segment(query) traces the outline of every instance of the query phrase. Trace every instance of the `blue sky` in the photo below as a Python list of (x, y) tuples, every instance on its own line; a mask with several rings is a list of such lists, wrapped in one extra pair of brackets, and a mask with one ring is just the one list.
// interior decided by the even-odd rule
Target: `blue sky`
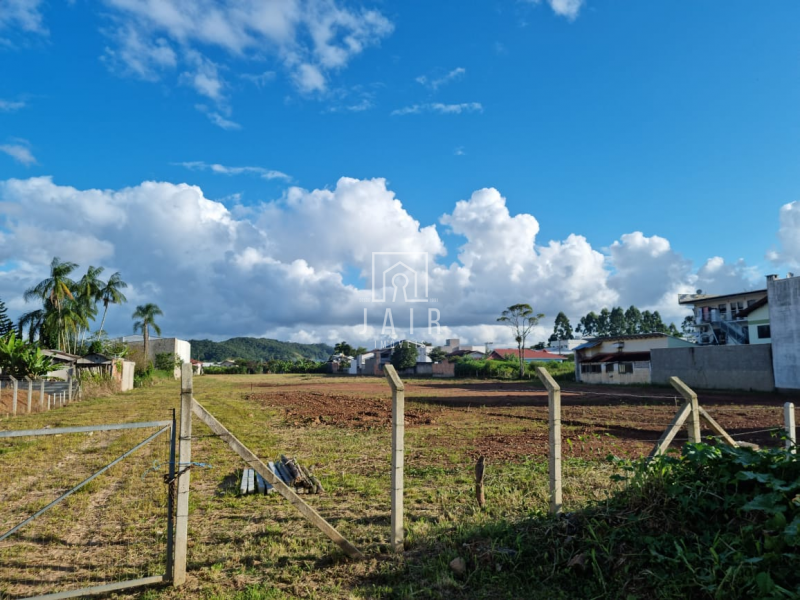
[[(764, 274), (797, 265), (797, 218), (800, 105), (800, 6), (795, 2), (758, 3), (738, 1), (650, 3), (578, 0), (466, 2), (363, 2), (300, 0), (260, 3), (269, 10), (236, 20), (253, 7), (249, 2), (112, 0), (106, 2), (14, 0), (0, 9), (0, 180), (52, 177), (53, 186), (112, 191), (156, 181), (200, 186), (204, 198), (224, 204), (239, 221), (256, 222), (251, 210), (284, 210), (290, 188), (334, 191), (341, 176), (363, 181), (381, 177), (421, 229), (434, 224), (447, 255), (438, 252), (441, 268), (462, 267), (487, 251), (475, 228), (447, 227), (440, 219), (484, 187), (498, 190), (511, 217), (531, 214), (538, 224), (536, 247), (577, 235), (604, 258), (602, 291), (564, 289), (565, 307), (578, 318), (592, 302), (639, 303), (669, 311), (664, 298), (682, 286), (760, 285)], [(15, 296), (14, 288), (41, 272), (42, 263), (10, 243), (25, 219), (8, 211), (0, 244), (0, 260), (8, 277), (0, 285), (0, 297)], [(614, 284), (633, 261), (650, 278), (653, 269), (682, 269), (671, 287), (631, 298), (632, 284)], [(354, 284), (363, 265), (353, 255), (327, 266), (293, 254)], [(84, 253), (89, 260), (124, 266), (118, 240), (97, 234), (91, 236), (116, 248)], [(296, 335), (290, 322), (266, 320), (236, 333)], [(349, 315), (337, 322), (309, 324), (303, 331), (316, 339), (344, 331)], [(704, 279), (703, 266), (714, 256), (725, 261), (726, 277)], [(182, 335), (225, 336), (220, 330), (175, 323)], [(530, 293), (510, 279), (496, 302)], [(166, 295), (165, 283), (137, 276), (136, 286)], [(613, 243), (641, 250), (641, 259), (615, 257)], [(454, 324), (453, 334), (481, 325), (475, 320)], [(32, 203), (21, 191), (10, 201), (8, 189), (4, 202)], [(534, 281), (542, 269), (530, 263), (525, 271)], [(645, 245), (622, 238), (641, 231)], [(487, 304), (483, 309), (487, 325), (496, 311)], [(488, 285), (472, 269), (473, 287)], [(503, 227), (501, 220), (489, 219), (480, 227)], [(557, 310), (553, 301), (541, 298), (549, 313)], [(460, 257), (465, 240), (474, 247)], [(325, 243), (347, 245), (345, 237)]]

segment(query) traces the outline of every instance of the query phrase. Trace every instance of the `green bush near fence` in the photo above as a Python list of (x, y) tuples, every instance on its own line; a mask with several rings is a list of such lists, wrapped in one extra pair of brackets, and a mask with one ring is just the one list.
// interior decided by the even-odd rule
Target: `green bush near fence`
[[(465, 358), (454, 359), (456, 377), (466, 377), (508, 380), (517, 379), (519, 372), (519, 360), (510, 358), (506, 360), (480, 360)], [(544, 367), (558, 382), (575, 381), (574, 370), (574, 361), (568, 360), (559, 363), (555, 361), (547, 362), (533, 362), (525, 364), (525, 377), (536, 378), (535, 367)]]
[(686, 444), (680, 456), (670, 455), (629, 463), (612, 459), (625, 475), (617, 475), (612, 478), (627, 483), (624, 488), (580, 511), (555, 517), (537, 512), (518, 520), (497, 519), (480, 525), (451, 528), (429, 541), (419, 541), (414, 553), (434, 557), (421, 568), (414, 565), (388, 573), (381, 582), (393, 587), (394, 597), (439, 597), (425, 592), (453, 575), (448, 562), (458, 555), (467, 567), (460, 579), (469, 593), (459, 597), (490, 598), (604, 598), (625, 600), (702, 598), (713, 599), (777, 599), (800, 598), (800, 459), (785, 449), (758, 450), (703, 444)]

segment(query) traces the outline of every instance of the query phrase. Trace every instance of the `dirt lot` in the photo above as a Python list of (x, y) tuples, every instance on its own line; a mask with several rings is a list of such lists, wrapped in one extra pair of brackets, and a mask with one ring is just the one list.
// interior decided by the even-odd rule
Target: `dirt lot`
[[(245, 463), (196, 419), (192, 439), (192, 459), (202, 465), (191, 470), (189, 577), (183, 588), (159, 587), (118, 594), (120, 598), (246, 600), (297, 598), (476, 598), (470, 580), (454, 577), (448, 564), (463, 546), (461, 534), (546, 512), (549, 505), (547, 395), (536, 382), (406, 380), (405, 530), (407, 552), (401, 558), (388, 551), (391, 461), (389, 385), (382, 379), (351, 379), (313, 375), (239, 375), (195, 377), (194, 397), (263, 460), (288, 455), (315, 469), (326, 491), (305, 499), (368, 557), (357, 563), (345, 560), (337, 548), (280, 496), (240, 496), (238, 482)], [(165, 439), (158, 440), (133, 454), (53, 509), (0, 544), (0, 598), (26, 597), (163, 573), (167, 487), (162, 483), (169, 458)], [(623, 484), (611, 478), (620, 468), (603, 460), (609, 453), (630, 457), (647, 454), (674, 414), (679, 400), (670, 388), (617, 388), (570, 385), (563, 390), (563, 498), (565, 511), (574, 511), (608, 497)], [(0, 444), (0, 533), (15, 525), (149, 435), (143, 430), (5, 439)], [(177, 381), (160, 381), (154, 386), (103, 397), (87, 394), (85, 399), (48, 412), (0, 416), (0, 431), (170, 419), (181, 393)], [(782, 403), (796, 398), (769, 395), (700, 393), (700, 403), (738, 439), (765, 444), (781, 443), (764, 430), (783, 427)], [(486, 455), (486, 507), (479, 509), (474, 499), (475, 458)], [(483, 597), (499, 597), (484, 589)]]
[[(483, 431), (474, 437), (467, 453), (474, 457), (482, 454), (488, 458), (518, 461), (547, 455), (547, 395), (545, 390), (527, 383), (417, 381), (406, 384), (406, 425), (408, 429), (418, 428), (436, 438), (436, 443), (464, 449), (464, 435), (447, 435), (448, 431), (465, 427), (477, 417)], [(629, 457), (646, 455), (670, 422), (682, 400), (678, 394), (666, 388), (615, 388), (571, 384), (562, 389), (562, 421), (565, 435), (564, 456), (605, 458), (609, 453)], [(387, 428), (391, 421), (391, 404), (386, 383), (380, 379), (335, 379), (319, 383), (269, 384), (249, 385), (245, 397), (271, 407), (284, 409), (287, 425), (315, 427), (332, 426), (355, 429)], [(699, 401), (725, 429), (738, 440), (764, 445), (780, 443), (774, 435), (783, 424), (782, 407), (784, 402), (799, 400), (784, 395), (719, 392), (700, 392)], [(676, 447), (687, 439), (683, 434), (675, 440)], [(516, 423), (513, 433), (508, 431), (510, 423)]]

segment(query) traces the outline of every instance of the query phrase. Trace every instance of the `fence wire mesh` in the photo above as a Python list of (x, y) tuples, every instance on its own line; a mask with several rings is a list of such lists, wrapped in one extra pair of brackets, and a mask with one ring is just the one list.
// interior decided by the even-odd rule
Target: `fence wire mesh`
[[(168, 487), (163, 478), (169, 464), (170, 433), (168, 429), (43, 514), (0, 542), (0, 598), (22, 598), (84, 588), (165, 574), (166, 555)], [(156, 432), (158, 428), (0, 439), (0, 536), (52, 502)]]

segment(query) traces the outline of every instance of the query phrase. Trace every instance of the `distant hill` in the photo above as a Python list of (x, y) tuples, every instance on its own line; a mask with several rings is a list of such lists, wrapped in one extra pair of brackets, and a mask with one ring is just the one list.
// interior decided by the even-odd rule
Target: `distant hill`
[(264, 361), (273, 359), (288, 360), (295, 360), (303, 358), (320, 361), (325, 361), (333, 352), (333, 348), (325, 344), (305, 344), (281, 341), (263, 338), (239, 337), (220, 342), (216, 342), (209, 340), (189, 340), (191, 344), (191, 357), (197, 360), (219, 362), (226, 359), (241, 358), (247, 360)]

